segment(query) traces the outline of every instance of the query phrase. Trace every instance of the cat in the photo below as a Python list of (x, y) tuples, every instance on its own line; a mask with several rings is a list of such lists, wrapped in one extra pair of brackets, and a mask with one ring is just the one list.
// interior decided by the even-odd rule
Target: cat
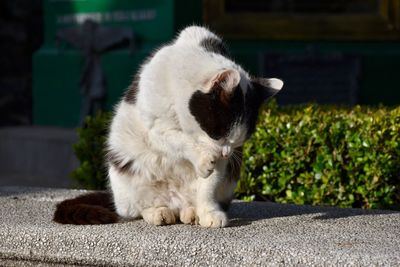
[(133, 82), (115, 109), (107, 142), (107, 159), (109, 183), (112, 195), (94, 193), (92, 197), (88, 195), (65, 201), (58, 205), (54, 220), (62, 223), (91, 224), (116, 222), (118, 217), (129, 218), (142, 218), (151, 225), (166, 225), (180, 222), (186, 224), (198, 224), (204, 227), (225, 227), (229, 222), (226, 211), (232, 200), (236, 184), (238, 180), (241, 161), (241, 147), (254, 131), (260, 106), (265, 100), (274, 95), (283, 87), (283, 82), (275, 78), (253, 78), (230, 58), (228, 50), (221, 38), (204, 27), (190, 26), (181, 31), (175, 40), (157, 50), (141, 67)]

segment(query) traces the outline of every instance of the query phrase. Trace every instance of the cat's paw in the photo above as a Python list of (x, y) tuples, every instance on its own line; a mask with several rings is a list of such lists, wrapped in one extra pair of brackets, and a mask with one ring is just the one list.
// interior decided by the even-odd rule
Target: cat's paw
[(195, 165), (198, 176), (205, 178), (209, 177), (213, 172), (215, 168), (218, 159), (220, 159), (222, 155), (222, 148), (218, 146), (207, 144), (209, 145), (202, 144), (200, 149), (198, 149), (197, 153), (197, 157), (196, 163)]
[(196, 168), (197, 175), (203, 178), (206, 178), (210, 176), (213, 172), (214, 171), (217, 159), (218, 158), (214, 157), (211, 153), (202, 153), (202, 155), (199, 155), (199, 157), (197, 161)]
[(180, 221), (185, 224), (192, 224), (190, 225), (198, 224), (198, 222), (196, 218), (196, 215), (194, 207), (189, 207), (182, 209), (180, 212)]
[(159, 225), (165, 225), (174, 224), (176, 223), (176, 219), (174, 214), (172, 210), (166, 207), (159, 207), (157, 208), (151, 208), (147, 209), (142, 212), (142, 216), (145, 221), (150, 224)]
[(216, 210), (208, 212), (206, 212), (202, 213), (199, 217), (199, 224), (204, 227), (220, 228), (228, 225), (229, 220), (225, 212)]

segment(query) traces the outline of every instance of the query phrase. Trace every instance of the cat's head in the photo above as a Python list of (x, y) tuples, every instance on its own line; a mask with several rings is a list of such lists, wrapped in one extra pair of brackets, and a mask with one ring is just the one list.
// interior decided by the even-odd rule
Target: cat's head
[(226, 154), (235, 148), (241, 146), (244, 142), (254, 131), (259, 109), (263, 102), (280, 91), (283, 86), (283, 82), (275, 78), (251, 78), (235, 69), (225, 69), (219, 71), (204, 83), (204, 88), (195, 92), (191, 97), (189, 103), (189, 108), (191, 113), (201, 128), (208, 136), (217, 141), (226, 148)]

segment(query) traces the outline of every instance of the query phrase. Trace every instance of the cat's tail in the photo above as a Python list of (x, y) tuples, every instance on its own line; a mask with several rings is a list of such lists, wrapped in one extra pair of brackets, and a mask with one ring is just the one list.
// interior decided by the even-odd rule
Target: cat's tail
[(118, 220), (118, 216), (115, 211), (113, 205), (111, 193), (100, 191), (86, 194), (72, 199), (65, 200), (59, 203), (54, 214), (53, 220), (58, 223), (65, 224), (87, 225), (90, 224), (105, 224), (116, 223)]

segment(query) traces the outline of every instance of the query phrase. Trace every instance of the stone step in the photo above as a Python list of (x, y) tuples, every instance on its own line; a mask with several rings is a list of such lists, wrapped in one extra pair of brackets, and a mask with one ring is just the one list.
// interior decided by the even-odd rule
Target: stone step
[(30, 186), (53, 187), (67, 187), (71, 185), (70, 173), (78, 166), (78, 162), (73, 152), (72, 145), (77, 142), (78, 138), (75, 130), (71, 129), (31, 126), (33, 127), (12, 127), (0, 129), (0, 186)]
[(235, 201), (231, 207), (229, 214), (231, 221), (229, 228), (211, 229), (180, 224), (160, 227), (149, 225), (142, 220), (126, 221), (111, 225), (89, 226), (61, 225), (51, 221), (56, 203), (64, 199), (74, 197), (85, 191), (53, 189), (31, 188), (0, 187), (0, 266), (22, 266), (20, 264), (46, 266), (184, 266), (336, 266), (400, 266), (400, 212), (379, 210), (344, 209), (329, 207), (286, 205), (262, 202), (247, 203)]

